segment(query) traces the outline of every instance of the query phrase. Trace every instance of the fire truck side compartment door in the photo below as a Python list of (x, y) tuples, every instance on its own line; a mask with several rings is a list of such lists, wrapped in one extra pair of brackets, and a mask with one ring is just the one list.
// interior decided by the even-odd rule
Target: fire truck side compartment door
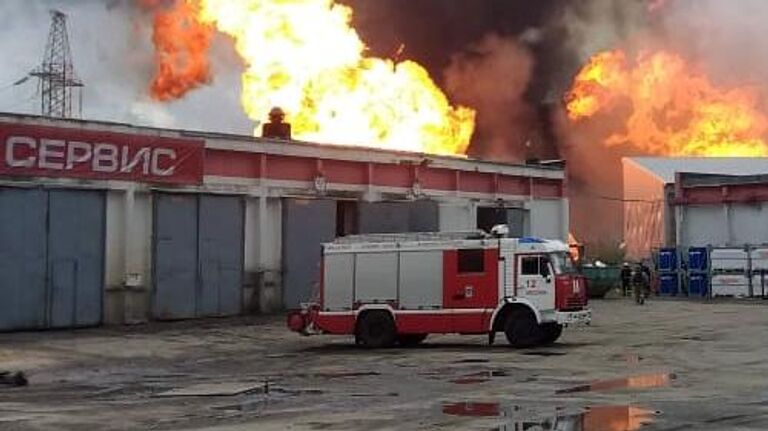
[(354, 293), (356, 302), (365, 303), (383, 303), (389, 301), (394, 301), (397, 299), (398, 281), (398, 252), (381, 252), (379, 253), (357, 253), (355, 260), (355, 270), (354, 274), (355, 282)]
[(405, 251), (400, 253), (399, 260), (400, 276), (399, 285), (399, 305), (406, 309), (438, 309), (443, 307), (443, 250), (432, 250), (430, 251)]
[(324, 309), (332, 311), (347, 310), (351, 310), (353, 303), (354, 263), (354, 254), (350, 253), (342, 254), (325, 254), (324, 259), (325, 265), (323, 273), (323, 296), (324, 294), (323, 303)]

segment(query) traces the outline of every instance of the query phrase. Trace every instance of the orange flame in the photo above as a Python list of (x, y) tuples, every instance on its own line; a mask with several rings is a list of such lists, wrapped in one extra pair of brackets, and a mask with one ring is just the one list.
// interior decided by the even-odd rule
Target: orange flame
[[(211, 73), (207, 55), (213, 34), (212, 28), (199, 22), (196, 17), (199, 12), (199, 8), (196, 3), (183, 0), (177, 0), (171, 8), (158, 10), (154, 16), (153, 41), (156, 48), (157, 68), (150, 87), (150, 93), (153, 98), (160, 101), (168, 101), (180, 98), (193, 89), (211, 81)], [(158, 5), (157, 1), (142, 0), (146, 7), (154, 7)]]
[[(452, 106), (424, 68), (415, 62), (375, 58), (364, 55), (366, 48), (356, 31), (350, 25), (352, 9), (331, 0), (178, 0), (174, 13), (160, 17), (155, 40), (162, 61), (152, 91), (161, 101), (181, 97), (185, 92), (210, 79), (207, 64), (197, 55), (208, 50), (210, 38), (207, 25), (233, 38), (237, 51), (244, 61), (246, 69), (242, 78), (242, 104), (248, 116), (258, 122), (263, 121), (272, 107), (279, 106), (286, 112), (296, 138), (309, 141), (451, 155), (465, 155), (474, 130), (475, 112), (469, 108)], [(179, 52), (183, 53), (186, 67), (179, 68)], [(189, 13), (202, 25), (191, 25)], [(174, 35), (169, 40), (157, 35)]]
[(622, 50), (598, 53), (578, 73), (566, 98), (566, 106), (570, 119), (575, 122), (598, 118), (619, 118), (622, 130), (616, 132), (605, 141), (607, 145), (629, 144), (649, 154), (675, 156), (768, 156), (768, 145), (765, 140), (768, 129), (768, 117), (759, 109), (760, 93), (751, 87), (722, 88), (717, 86), (702, 72), (689, 64), (681, 57), (665, 51), (639, 53), (634, 62), (630, 62)]

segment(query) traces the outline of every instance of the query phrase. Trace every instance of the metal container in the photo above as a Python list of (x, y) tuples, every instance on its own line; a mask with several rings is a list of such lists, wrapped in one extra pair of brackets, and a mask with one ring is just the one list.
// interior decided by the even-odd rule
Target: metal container
[(705, 247), (691, 247), (688, 251), (688, 270), (692, 272), (704, 272), (708, 270), (709, 266), (709, 250)]
[(689, 278), (688, 289), (688, 293), (690, 297), (707, 297), (709, 294), (709, 276), (704, 273), (692, 273)]
[(749, 287), (750, 279), (743, 273), (724, 273), (722, 274), (713, 275), (712, 280), (712, 296), (715, 297), (723, 296), (728, 297), (749, 297)]
[(659, 250), (658, 257), (658, 267), (659, 271), (676, 271), (678, 268), (678, 262), (677, 249), (673, 248), (663, 248)]
[(756, 272), (759, 271), (768, 271), (768, 247), (758, 247), (750, 249), (751, 270)]
[(764, 298), (768, 297), (768, 271), (764, 270), (760, 270), (762, 271), (753, 272), (752, 277), (753, 297), (760, 297)]
[(663, 296), (675, 296), (679, 294), (679, 278), (677, 273), (659, 273), (659, 294)]
[(603, 298), (612, 289), (621, 287), (621, 266), (608, 266), (604, 267), (590, 266), (583, 266), (582, 273), (587, 279), (588, 293), (590, 298)]
[(749, 269), (749, 253), (743, 248), (713, 248), (710, 255), (712, 272), (727, 272), (740, 271), (747, 272)]

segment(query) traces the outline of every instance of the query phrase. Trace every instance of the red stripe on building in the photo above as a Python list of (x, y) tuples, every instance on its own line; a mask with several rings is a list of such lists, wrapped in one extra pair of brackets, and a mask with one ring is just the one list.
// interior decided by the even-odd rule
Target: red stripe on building
[(564, 181), (559, 179), (534, 178), (502, 174), (456, 170), (448, 168), (433, 168), (420, 165), (375, 163), (364, 161), (351, 161), (282, 155), (251, 153), (223, 150), (206, 149), (205, 175), (245, 178), (262, 178), (310, 182), (320, 175), (330, 184), (369, 185), (385, 187), (410, 188), (417, 182), (424, 190), (455, 191), (475, 193), (530, 196), (532, 182), (534, 197), (559, 198), (564, 197)]
[(460, 171), (460, 191), (482, 193), (486, 193), (490, 194), (494, 192), (493, 179), (493, 174), (476, 172), (470, 172)]
[(562, 198), (564, 194), (563, 180), (545, 179), (535, 178), (533, 181), (533, 188), (532, 195), (537, 198)]
[(448, 169), (436, 168), (428, 168), (420, 170), (420, 181), (423, 188), (427, 189), (448, 191), (455, 190), (455, 175), (456, 171)]
[(741, 203), (746, 204), (762, 202), (768, 202), (768, 182), (760, 184), (734, 184), (726, 186), (708, 186), (680, 187), (678, 191), (674, 203), (678, 205), (697, 205), (735, 203)]
[(232, 151), (206, 149), (205, 154), (205, 175), (222, 176), (226, 177), (261, 178), (259, 158), (261, 154), (253, 153), (237, 153), (239, 157), (232, 157)]

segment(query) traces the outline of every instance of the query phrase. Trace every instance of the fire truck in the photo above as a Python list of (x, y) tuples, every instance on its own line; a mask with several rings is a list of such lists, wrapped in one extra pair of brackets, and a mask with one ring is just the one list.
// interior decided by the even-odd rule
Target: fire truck
[(420, 343), (430, 334), (487, 334), (492, 345), (497, 332), (503, 332), (512, 347), (528, 347), (550, 344), (559, 339), (564, 326), (589, 325), (592, 313), (587, 307), (586, 280), (575, 272), (567, 245), (560, 241), (535, 238), (507, 238), (508, 228), (502, 225), (493, 228), (491, 235), (481, 232), (386, 234), (360, 235), (341, 238), (323, 245), (318, 291), (315, 300), (288, 314), (287, 323), (289, 328), (304, 335), (321, 334), (354, 335), (356, 343), (365, 347), (412, 346)]

